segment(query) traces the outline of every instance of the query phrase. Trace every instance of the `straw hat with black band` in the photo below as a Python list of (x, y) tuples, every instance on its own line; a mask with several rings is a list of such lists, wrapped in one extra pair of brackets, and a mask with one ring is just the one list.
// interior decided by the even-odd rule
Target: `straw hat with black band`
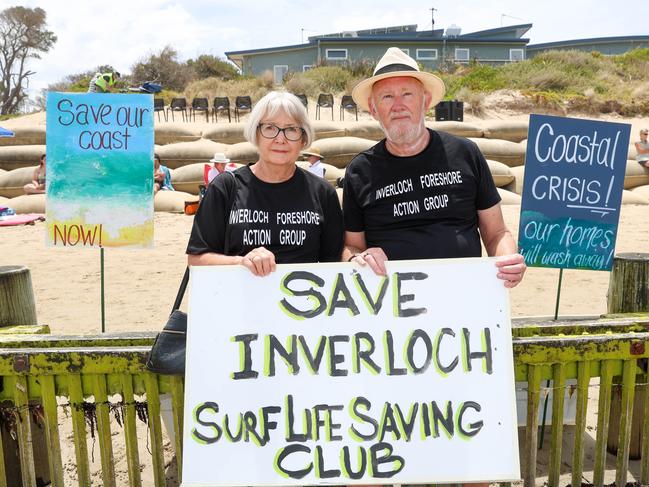
[(324, 160), (325, 158), (317, 147), (311, 147), (301, 152), (301, 155), (305, 157), (312, 156), (318, 157), (320, 160)]
[(390, 47), (376, 65), (373, 76), (358, 83), (352, 91), (352, 96), (357, 105), (364, 110), (369, 111), (369, 99), (371, 95), (373, 85), (377, 82), (384, 79), (394, 77), (412, 77), (420, 81), (424, 87), (431, 95), (431, 99), (427, 109), (435, 105), (441, 101), (445, 93), (445, 87), (443, 81), (438, 77), (430, 73), (420, 71), (417, 62), (400, 49), (396, 47)]

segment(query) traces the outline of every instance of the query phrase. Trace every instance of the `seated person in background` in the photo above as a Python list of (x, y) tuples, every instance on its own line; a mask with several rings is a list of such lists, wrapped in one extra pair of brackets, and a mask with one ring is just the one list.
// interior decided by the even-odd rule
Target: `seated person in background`
[(32, 181), (24, 186), (24, 190), (26, 194), (44, 194), (46, 191), (46, 154), (42, 154), (40, 157), (39, 164), (35, 169), (33, 175)]
[(649, 168), (649, 143), (648, 141), (649, 129), (640, 129), (640, 141), (635, 143), (636, 152), (636, 161), (645, 167)]
[(226, 158), (224, 153), (217, 152), (214, 156), (209, 162), (213, 165), (205, 164), (204, 169), (204, 179), (205, 185), (208, 185), (217, 175), (227, 171), (228, 173), (237, 169), (237, 167), (234, 163), (230, 163), (230, 159)]
[(322, 156), (319, 149), (314, 147), (310, 147), (310, 148), (300, 153), (309, 163), (308, 171), (320, 177), (324, 177), (325, 171), (325, 167), (320, 163), (324, 160), (324, 156)]
[(166, 190), (175, 191), (171, 183), (171, 175), (169, 170), (166, 166), (162, 165), (160, 158), (158, 154), (154, 154), (154, 195), (160, 190)]

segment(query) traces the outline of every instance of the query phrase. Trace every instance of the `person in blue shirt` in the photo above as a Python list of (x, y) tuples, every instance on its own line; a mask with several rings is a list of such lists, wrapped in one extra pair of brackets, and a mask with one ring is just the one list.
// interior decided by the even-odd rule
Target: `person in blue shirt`
[(161, 164), (161, 160), (159, 154), (154, 154), (154, 194), (161, 190), (165, 190), (174, 191), (171, 181), (171, 174), (169, 169), (165, 166)]

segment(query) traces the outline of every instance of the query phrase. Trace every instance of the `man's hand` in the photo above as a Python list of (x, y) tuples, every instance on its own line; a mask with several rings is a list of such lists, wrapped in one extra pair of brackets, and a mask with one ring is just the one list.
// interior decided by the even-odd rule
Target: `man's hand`
[(259, 247), (254, 249), (244, 256), (241, 262), (247, 268), (256, 276), (264, 277), (268, 275), (276, 270), (276, 266), (275, 257), (273, 253), (263, 247)]
[(512, 288), (518, 285), (522, 281), (526, 268), (523, 255), (517, 253), (517, 254), (506, 255), (499, 257), (496, 261), (496, 265), (498, 269), (497, 277), (503, 280), (506, 288)]
[(369, 265), (376, 275), (384, 276), (388, 273), (385, 267), (385, 263), (388, 259), (382, 248), (374, 247), (373, 248), (369, 248), (362, 252), (355, 255), (350, 261), (357, 262), (359, 265), (364, 266)]

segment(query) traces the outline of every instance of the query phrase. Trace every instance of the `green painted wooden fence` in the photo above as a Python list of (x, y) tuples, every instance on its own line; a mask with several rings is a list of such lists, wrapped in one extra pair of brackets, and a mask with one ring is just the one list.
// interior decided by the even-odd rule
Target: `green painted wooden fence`
[[(71, 421), (78, 485), (91, 486), (91, 465), (88, 446), (90, 432), (86, 421), (91, 418), (100, 456), (101, 485), (116, 486), (114, 442), (124, 441), (129, 486), (143, 485), (140, 470), (142, 462), (150, 464), (155, 485), (165, 485), (165, 470), (160, 412), (160, 394), (169, 393), (172, 399), (178, 473), (181, 477), (183, 383), (179, 378), (157, 376), (143, 370), (154, 333), (91, 336), (13, 335), (0, 337), (0, 377), (2, 381), (0, 396), (0, 418), (16, 437), (23, 485), (36, 485), (36, 472), (32, 450), (33, 425), (28, 416), (42, 415), (49, 460), (49, 475), (53, 486), (64, 486), (64, 474), (59, 425), (64, 421)], [(563, 438), (563, 389), (567, 379), (576, 379), (577, 408), (572, 460), (572, 486), (581, 485), (584, 468), (583, 454), (588, 396), (599, 380), (598, 418), (592, 483), (598, 487), (604, 484), (612, 391), (615, 386), (621, 388), (618, 449), (615, 471), (617, 486), (623, 487), (628, 479), (628, 457), (635, 385), (647, 383), (647, 361), (649, 351), (649, 316), (617, 316), (609, 319), (550, 322), (535, 320), (520, 320), (515, 323), (513, 344), (516, 381), (528, 381), (527, 424), (521, 462), (525, 487), (535, 486), (537, 469), (538, 410), (542, 395), (542, 383), (550, 378), (557, 393), (553, 396), (548, 486), (559, 486)], [(640, 484), (649, 485), (649, 399), (642, 418), (635, 418), (643, 430)], [(136, 421), (145, 411), (147, 416), (148, 446), (143, 449), (138, 447)], [(3, 448), (9, 446), (0, 442), (0, 487), (7, 485)], [(110, 419), (116, 408), (121, 411), (120, 426)], [(71, 411), (68, 417), (61, 413), (63, 409)]]

